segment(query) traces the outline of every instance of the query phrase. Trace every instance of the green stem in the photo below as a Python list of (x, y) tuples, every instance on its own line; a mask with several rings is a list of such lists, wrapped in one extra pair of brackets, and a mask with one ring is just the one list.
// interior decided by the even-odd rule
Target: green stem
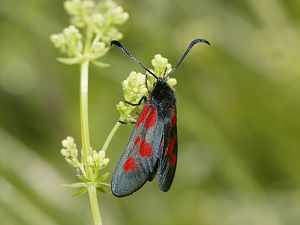
[(100, 212), (98, 204), (97, 194), (96, 185), (93, 183), (88, 186), (88, 193), (90, 201), (90, 202), (92, 213), (94, 224), (95, 225), (102, 225), (102, 221), (101, 219)]
[[(80, 121), (81, 125), (82, 147), (82, 159), (84, 166), (85, 164), (86, 177), (91, 180), (93, 177), (93, 172), (91, 168), (87, 166), (87, 157), (92, 154), (92, 149), (90, 145), (89, 133), (88, 114), (88, 76), (89, 62), (88, 60), (82, 63), (80, 68), (81, 72), (80, 89)], [(90, 202), (94, 225), (102, 225), (96, 190), (95, 183), (88, 184), (88, 191)]]
[(120, 122), (117, 122), (112, 129), (109, 134), (102, 148), (103, 151), (106, 151), (114, 135), (118, 129), (121, 124)]
[[(83, 162), (86, 163), (87, 161), (87, 156), (91, 154), (92, 152), (90, 144), (89, 134), (88, 113), (88, 77), (89, 61), (85, 61), (81, 66), (81, 72), (80, 93), (80, 115), (81, 127), (82, 147), (82, 152)], [(91, 170), (89, 168), (85, 167), (87, 174), (88, 178), (91, 174)]]

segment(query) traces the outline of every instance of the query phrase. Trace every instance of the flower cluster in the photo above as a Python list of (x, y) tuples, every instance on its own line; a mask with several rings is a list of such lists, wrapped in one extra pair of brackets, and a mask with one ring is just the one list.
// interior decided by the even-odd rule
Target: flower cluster
[(90, 0), (72, 0), (65, 2), (65, 8), (67, 12), (71, 15), (71, 23), (80, 28), (90, 27), (90, 32), (100, 35), (99, 41), (109, 44), (113, 40), (119, 40), (124, 36), (113, 26), (120, 25), (126, 22), (129, 16), (127, 12), (124, 12), (123, 8), (119, 6), (113, 1), (108, 1), (96, 3)]
[[(164, 75), (169, 73), (172, 69), (171, 64), (168, 63), (168, 59), (163, 57), (159, 54), (158, 55), (157, 53), (151, 61), (153, 68), (153, 72), (159, 77), (163, 77)], [(176, 79), (174, 78), (169, 78), (168, 76), (167, 80), (167, 84), (168, 82), (169, 86), (174, 87), (177, 83)], [(150, 74), (148, 74), (150, 78), (151, 82), (151, 87), (149, 88), (152, 88), (155, 81), (156, 81), (154, 77)]]
[(51, 40), (52, 40), (56, 48), (57, 48), (63, 53), (67, 54), (68, 57), (76, 57), (80, 55), (82, 51), (83, 47), (82, 40), (82, 36), (78, 29), (75, 26), (71, 25), (70, 26), (64, 29), (62, 33), (58, 34), (55, 34), (51, 36)]
[(76, 167), (80, 167), (80, 163), (78, 159), (78, 150), (74, 141), (73, 137), (69, 137), (71, 136), (68, 137), (62, 141), (62, 144), (63, 148), (61, 149), (61, 153), (64, 157), (65, 159), (71, 166)]
[(109, 158), (105, 158), (105, 151), (102, 150), (98, 152), (94, 150), (92, 154), (93, 155), (88, 156), (87, 158), (87, 162), (88, 166), (89, 166), (95, 170), (98, 171), (101, 169), (105, 168), (108, 164), (109, 162)]
[[(62, 141), (62, 144), (63, 148), (61, 149), (61, 153), (64, 157), (65, 159), (72, 167), (79, 168), (81, 172), (82, 176), (81, 176), (83, 180), (87, 179), (85, 170), (84, 163), (81, 158), (81, 161), (79, 161), (78, 156), (78, 150), (77, 148), (73, 137), (68, 136), (67, 138)], [(91, 155), (88, 156), (87, 159), (86, 165), (94, 171), (94, 182), (95, 180), (96, 182), (99, 177), (98, 175), (99, 171), (107, 166), (109, 162), (109, 158), (105, 158), (105, 151), (102, 150), (98, 152), (94, 150), (93, 150)]]
[[(122, 84), (124, 96), (125, 101), (132, 103), (138, 103), (141, 98), (147, 94), (147, 89), (145, 84), (146, 78), (146, 76), (140, 73), (132, 72), (131, 72), (127, 79), (122, 82)], [(120, 120), (126, 122), (135, 122), (135, 121), (134, 117), (129, 114), (135, 109), (135, 106), (130, 105), (122, 101), (117, 104), (117, 110), (119, 111), (120, 115)]]
[[(140, 99), (144, 96), (148, 97), (148, 91), (146, 87), (146, 75), (141, 73), (131, 72), (127, 78), (127, 79), (122, 82), (123, 92), (124, 97), (125, 101), (132, 103), (138, 103)], [(159, 54), (156, 54), (152, 60), (153, 70), (152, 70), (158, 77), (162, 77), (173, 69), (171, 67), (171, 64), (168, 63), (168, 59), (163, 57)], [(130, 113), (137, 107), (128, 104), (122, 101), (117, 104), (116, 107), (120, 115), (120, 121), (127, 122), (135, 122), (135, 117)], [(147, 76), (147, 85), (150, 91), (151, 91), (156, 80), (152, 75), (146, 72)], [(167, 83), (173, 88), (177, 83), (176, 79), (167, 77)]]
[(117, 30), (116, 26), (125, 23), (129, 17), (128, 13), (124, 12), (123, 8), (119, 6), (114, 2), (110, 0), (102, 2), (95, 2), (91, 0), (70, 0), (65, 2), (65, 9), (71, 17), (71, 25), (64, 29), (62, 33), (51, 35), (50, 39), (54, 44), (55, 47), (59, 49), (62, 53), (67, 55), (67, 58), (59, 58), (59, 61), (66, 64), (76, 64), (84, 62), (86, 60), (92, 60), (98, 66), (102, 67), (108, 65), (101, 62), (95, 61), (97, 59), (105, 55), (109, 49), (109, 45), (112, 40), (119, 40), (124, 36)]

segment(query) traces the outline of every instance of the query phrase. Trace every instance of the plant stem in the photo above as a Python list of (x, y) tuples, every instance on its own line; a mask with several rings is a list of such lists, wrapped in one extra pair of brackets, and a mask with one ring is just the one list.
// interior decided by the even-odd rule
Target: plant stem
[(101, 219), (99, 207), (98, 203), (97, 194), (96, 185), (93, 183), (88, 186), (88, 193), (90, 201), (90, 202), (92, 213), (94, 224), (95, 225), (102, 225), (102, 221)]
[[(81, 127), (82, 147), (82, 152), (83, 162), (86, 163), (87, 161), (87, 156), (91, 154), (92, 150), (91, 149), (89, 135), (88, 113), (88, 76), (89, 62), (88, 60), (81, 64), (81, 71), (80, 92), (80, 115)], [(91, 173), (90, 169), (86, 167), (87, 176), (90, 177)]]
[[(90, 144), (89, 134), (88, 113), (88, 77), (89, 61), (87, 60), (82, 64), (80, 69), (81, 73), (80, 88), (80, 113), (82, 144), (82, 160), (85, 167), (86, 174), (87, 178), (91, 180), (93, 177), (93, 172), (91, 168), (87, 166), (87, 157), (92, 154), (92, 150)], [(96, 190), (95, 183), (88, 184), (88, 191), (90, 202), (94, 225), (102, 225)]]
[(105, 141), (105, 142), (102, 148), (103, 151), (106, 151), (110, 143), (110, 142), (112, 139), (115, 133), (118, 129), (121, 124), (120, 122), (117, 122), (112, 129), (109, 134), (106, 140)]

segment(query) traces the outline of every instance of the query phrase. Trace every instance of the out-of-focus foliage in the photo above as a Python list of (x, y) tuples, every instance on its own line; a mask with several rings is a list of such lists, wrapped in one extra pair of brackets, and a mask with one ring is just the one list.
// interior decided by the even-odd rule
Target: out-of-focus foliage
[[(196, 46), (175, 74), (177, 80), (179, 147), (178, 168), (173, 186), (169, 193), (160, 193), (156, 181), (147, 184), (140, 191), (122, 200), (109, 195), (100, 195), (101, 212), (105, 225), (131, 224), (160, 225), (174, 224), (179, 225), (298, 225), (300, 220), (300, 183), (299, 179), (300, 163), (300, 63), (300, 2), (295, 0), (246, 0), (152, 1), (119, 1), (131, 17), (121, 31), (124, 35), (123, 43), (145, 64), (150, 66), (152, 57), (158, 53), (168, 58), (173, 66), (191, 40), (196, 37), (205, 38), (211, 42), (211, 47)], [(79, 140), (79, 104), (78, 100), (79, 68), (62, 65), (55, 60), (57, 52), (49, 41), (49, 35), (58, 31), (68, 22), (60, 0), (28, 0), (18, 1), (2, 0), (0, 10), (0, 195), (0, 224), (10, 225), (61, 224), (91, 224), (89, 206), (86, 197), (72, 198), (72, 191), (62, 188), (60, 184), (74, 182), (73, 171), (66, 166), (59, 152), (61, 137), (71, 134)], [(132, 70), (143, 72), (117, 49), (112, 49), (104, 60), (112, 66), (108, 68), (91, 68), (90, 85), (90, 112), (92, 144), (101, 147), (108, 133), (118, 118), (114, 103), (121, 100), (122, 92), (121, 81), (125, 79)], [(106, 154), (112, 160), (106, 171), (112, 172), (125, 145), (132, 126), (121, 126)]]

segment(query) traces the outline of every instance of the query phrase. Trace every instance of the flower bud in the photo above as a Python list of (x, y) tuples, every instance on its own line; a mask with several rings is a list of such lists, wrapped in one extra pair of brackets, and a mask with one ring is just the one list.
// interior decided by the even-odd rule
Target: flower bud
[(68, 136), (67, 138), (62, 141), (62, 144), (63, 148), (61, 149), (61, 153), (64, 157), (67, 162), (74, 167), (79, 167), (80, 165), (78, 158), (78, 151), (75, 144), (74, 139), (73, 137)]

